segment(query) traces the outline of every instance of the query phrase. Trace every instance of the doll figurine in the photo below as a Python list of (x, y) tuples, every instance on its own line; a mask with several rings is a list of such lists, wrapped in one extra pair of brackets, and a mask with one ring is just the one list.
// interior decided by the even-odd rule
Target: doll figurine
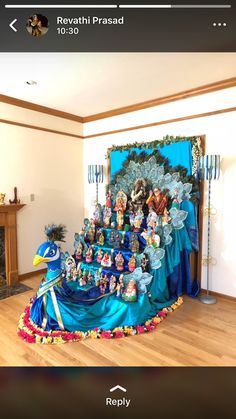
[(127, 197), (125, 193), (121, 190), (117, 193), (116, 198), (116, 204), (114, 210), (117, 211), (122, 210), (120, 211), (125, 212), (127, 203)]
[(154, 230), (156, 228), (157, 222), (158, 217), (156, 213), (151, 206), (149, 209), (149, 213), (147, 219), (147, 226), (151, 227)]
[(87, 279), (88, 284), (91, 285), (92, 283), (93, 277), (91, 272), (89, 271)]
[(105, 205), (106, 207), (111, 209), (112, 207), (112, 200), (111, 196), (112, 198), (111, 190), (109, 189), (106, 195), (106, 203)]
[(135, 214), (135, 213), (131, 211), (129, 215), (129, 219), (131, 230), (135, 229), (134, 228)]
[(87, 238), (91, 244), (92, 242), (93, 244), (95, 237), (95, 223), (93, 219), (91, 219), (88, 226), (87, 231)]
[(139, 208), (137, 211), (136, 215), (135, 213), (134, 224), (134, 230), (135, 232), (139, 232), (141, 228), (142, 221), (144, 217), (144, 215), (143, 211)]
[(93, 250), (92, 246), (90, 246), (87, 251), (86, 254), (86, 261), (87, 263), (91, 263), (93, 259)]
[(114, 237), (114, 248), (118, 248), (119, 249), (121, 247), (122, 239), (119, 233), (120, 232), (115, 232)]
[(109, 228), (110, 226), (110, 222), (112, 214), (112, 212), (111, 207), (108, 207), (107, 204), (104, 208), (103, 213), (103, 218), (104, 228)]
[(93, 213), (93, 217), (95, 225), (102, 225), (102, 208), (100, 203), (99, 205), (98, 201), (95, 206), (95, 209)]
[(101, 266), (107, 267), (111, 267), (112, 263), (111, 256), (108, 252), (106, 252), (103, 257), (101, 261)]
[(121, 293), (122, 295), (124, 285), (123, 280), (123, 274), (121, 274), (118, 280), (118, 282), (116, 288), (116, 292), (117, 290), (116, 295), (117, 297), (121, 296)]
[(123, 229), (124, 219), (124, 212), (120, 209), (118, 210), (117, 211), (117, 228), (118, 230), (122, 230)]
[(134, 186), (131, 192), (131, 198), (128, 202), (128, 205), (129, 211), (136, 212), (139, 210), (137, 209), (143, 209), (143, 208), (145, 204), (147, 192), (147, 183), (144, 178), (140, 178), (135, 181), (135, 182)]
[(167, 205), (168, 201), (167, 196), (163, 193), (161, 191), (157, 186), (156, 188), (155, 186), (154, 191), (150, 191), (150, 193), (149, 197), (146, 202), (147, 206), (148, 204), (149, 209), (151, 208), (155, 211), (157, 215), (162, 215), (164, 212), (164, 210)]
[(65, 263), (66, 273), (66, 279), (67, 281), (71, 280), (73, 276), (73, 272), (76, 266), (75, 263), (74, 258), (71, 256), (70, 256), (66, 259)]
[(125, 301), (129, 302), (133, 302), (137, 301), (137, 287), (134, 279), (131, 279), (126, 287), (123, 292), (122, 297)]
[(138, 239), (136, 234), (134, 233), (132, 233), (130, 237), (129, 247), (132, 253), (138, 253), (139, 251), (139, 247), (140, 247)]
[(179, 198), (178, 194), (179, 192), (177, 188), (176, 189), (175, 187), (174, 192), (171, 198), (172, 198), (172, 202), (171, 207), (172, 208), (180, 209), (180, 205)]
[(109, 246), (114, 247), (115, 239), (115, 232), (113, 229), (110, 233), (109, 239), (108, 242)]
[(171, 219), (168, 212), (167, 208), (165, 208), (164, 211), (162, 218), (162, 224), (163, 226), (167, 224), (168, 224), (168, 223), (170, 220)]
[(77, 278), (78, 274), (76, 268), (73, 269), (72, 281), (77, 281)]
[(97, 253), (96, 260), (98, 263), (101, 263), (103, 257), (103, 253), (104, 253), (102, 249), (99, 249)]
[(136, 262), (135, 255), (136, 254), (132, 255), (128, 263), (128, 269), (131, 273), (132, 272), (134, 271), (136, 267)]
[(116, 265), (116, 269), (119, 271), (123, 271), (124, 269), (124, 259), (121, 252), (118, 252), (117, 256), (115, 258)]
[(83, 256), (83, 246), (81, 242), (79, 242), (76, 250), (75, 255), (76, 260), (81, 261)]
[(141, 232), (141, 235), (146, 241), (147, 246), (153, 245), (155, 242), (155, 233), (153, 229), (149, 226), (148, 227), (142, 234)]
[(99, 286), (100, 285), (101, 273), (100, 269), (96, 271), (94, 277), (95, 286)]
[(110, 279), (109, 286), (109, 292), (112, 293), (116, 288), (116, 278), (113, 274)]
[(141, 262), (141, 266), (142, 272), (148, 272), (149, 270), (149, 261), (148, 257), (144, 252)]
[(101, 229), (100, 228), (97, 234), (97, 243), (102, 246), (104, 245), (105, 239), (103, 234), (103, 230)]
[(86, 271), (84, 268), (84, 270), (81, 277), (80, 278), (79, 282), (80, 286), (85, 286), (86, 284)]

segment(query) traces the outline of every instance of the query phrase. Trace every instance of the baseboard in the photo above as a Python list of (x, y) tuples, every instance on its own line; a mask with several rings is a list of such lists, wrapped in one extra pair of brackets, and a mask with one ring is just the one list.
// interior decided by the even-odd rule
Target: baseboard
[[(209, 294), (214, 296), (217, 297), (218, 297), (232, 301), (236, 302), (234, 301), (236, 301), (236, 297), (227, 295), (220, 293), (212, 291), (209, 291)], [(207, 290), (205, 289), (201, 289), (201, 292), (205, 292)]]
[(47, 268), (45, 268), (35, 271), (30, 272), (23, 274), (22, 274), (18, 276), (19, 280), (19, 281), (23, 281), (32, 277), (32, 276), (39, 275), (43, 275), (47, 272)]

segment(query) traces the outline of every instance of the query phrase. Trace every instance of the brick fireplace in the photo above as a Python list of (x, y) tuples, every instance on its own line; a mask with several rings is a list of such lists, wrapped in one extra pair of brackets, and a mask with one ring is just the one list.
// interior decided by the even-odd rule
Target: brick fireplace
[(24, 207), (24, 204), (12, 204), (8, 205), (0, 205), (0, 227), (4, 227), (4, 234), (1, 234), (1, 237), (4, 237), (5, 257), (5, 263), (6, 285), (10, 286), (16, 284), (18, 281), (18, 271), (17, 248), (17, 213), (20, 209)]

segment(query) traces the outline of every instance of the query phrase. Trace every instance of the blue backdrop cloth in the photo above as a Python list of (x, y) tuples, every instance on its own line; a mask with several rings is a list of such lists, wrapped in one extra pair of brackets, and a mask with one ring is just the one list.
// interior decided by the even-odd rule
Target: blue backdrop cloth
[[(169, 159), (169, 164), (173, 167), (180, 165), (187, 169), (187, 175), (192, 175), (192, 144), (190, 140), (186, 139), (186, 141), (176, 142), (166, 145), (162, 147), (156, 147), (162, 156)], [(148, 155), (152, 153), (155, 149), (137, 148), (133, 147), (130, 151), (112, 151), (110, 154), (110, 177), (112, 181), (117, 172), (121, 169), (123, 164), (130, 153), (134, 151), (138, 154), (145, 151)]]
[[(69, 331), (81, 331), (85, 332), (98, 327), (105, 330), (110, 330), (116, 327), (123, 326), (133, 326), (142, 324), (148, 319), (154, 316), (159, 310), (172, 304), (182, 292), (184, 290), (190, 291), (191, 283), (189, 268), (189, 253), (192, 249), (186, 228), (173, 231), (173, 242), (165, 247), (165, 255), (162, 261), (162, 266), (158, 269), (152, 269), (150, 273), (153, 277), (151, 282), (147, 287), (149, 291), (145, 294), (139, 294), (137, 302), (126, 302), (121, 297), (117, 297), (115, 293), (100, 294), (99, 287), (94, 286), (89, 288), (83, 289), (79, 286), (78, 282), (63, 282), (61, 286), (55, 286), (54, 288), (58, 304), (65, 329)], [(59, 330), (58, 324), (50, 291), (48, 291), (47, 296), (46, 309), (48, 318), (46, 330)], [(43, 297), (39, 297), (34, 302), (31, 308), (30, 317), (35, 324), (41, 325), (44, 317), (43, 301)], [(97, 269), (95, 261), (90, 266), (91, 271)], [(108, 267), (103, 270), (111, 274), (111, 270)], [(116, 271), (116, 275), (121, 274)]]

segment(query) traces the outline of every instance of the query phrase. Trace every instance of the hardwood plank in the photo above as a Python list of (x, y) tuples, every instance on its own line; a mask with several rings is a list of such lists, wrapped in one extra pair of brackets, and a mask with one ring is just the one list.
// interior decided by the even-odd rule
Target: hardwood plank
[(183, 305), (173, 313), (169, 314), (166, 320), (159, 324), (155, 331), (151, 333), (114, 340), (98, 340), (88, 339), (81, 342), (56, 345), (49, 345), (29, 344), (21, 340), (17, 335), (17, 323), (20, 315), (31, 297), (37, 289), (41, 280), (41, 276), (36, 274), (23, 282), (32, 288), (32, 290), (0, 301), (0, 366), (7, 366), (231, 366), (236, 366), (236, 321), (235, 314), (236, 302), (219, 297), (217, 304), (211, 306), (203, 305), (198, 301), (185, 296)]

